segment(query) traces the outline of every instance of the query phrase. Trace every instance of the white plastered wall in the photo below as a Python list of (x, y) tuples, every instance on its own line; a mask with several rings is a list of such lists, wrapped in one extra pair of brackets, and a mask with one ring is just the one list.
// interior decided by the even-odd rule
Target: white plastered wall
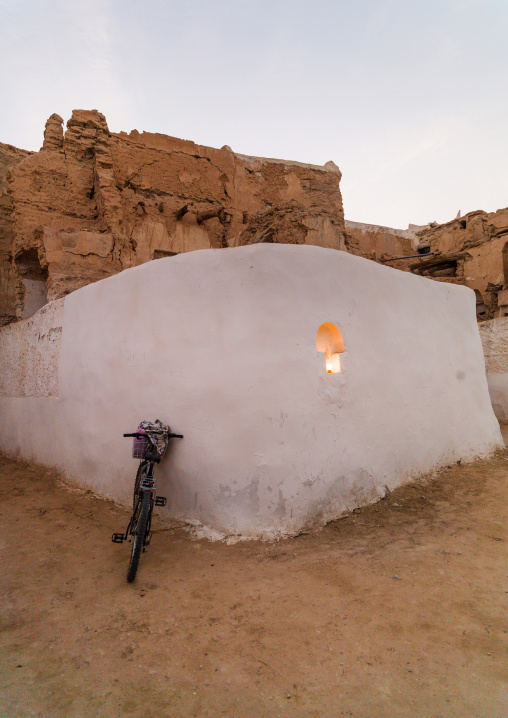
[[(145, 264), (74, 292), (65, 299), (57, 397), (3, 397), (1, 447), (10, 453), (58, 467), (72, 479), (118, 501), (129, 503), (135, 464), (122, 433), (134, 430), (141, 419), (161, 419), (186, 438), (173, 441), (167, 459), (159, 466), (159, 492), (168, 497), (167, 515), (227, 535), (274, 537), (318, 526), (355, 507), (375, 500), (389, 489), (439, 466), (488, 454), (503, 444), (489, 398), (481, 345), (475, 318), (475, 296), (471, 290), (401, 272), (340, 251), (316, 247), (262, 244), (235, 249), (198, 251)], [(316, 333), (323, 322), (335, 322), (345, 342), (341, 374), (326, 374), (324, 354), (316, 352)]]

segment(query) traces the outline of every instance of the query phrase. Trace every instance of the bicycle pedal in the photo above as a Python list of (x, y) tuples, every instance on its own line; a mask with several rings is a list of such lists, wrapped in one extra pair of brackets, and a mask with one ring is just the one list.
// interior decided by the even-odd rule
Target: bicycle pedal
[(158, 506), (166, 506), (167, 502), (167, 498), (162, 496), (157, 496), (155, 499), (155, 505)]
[(126, 536), (122, 533), (114, 533), (112, 536), (112, 542), (117, 543), (121, 543), (124, 541), (125, 537)]

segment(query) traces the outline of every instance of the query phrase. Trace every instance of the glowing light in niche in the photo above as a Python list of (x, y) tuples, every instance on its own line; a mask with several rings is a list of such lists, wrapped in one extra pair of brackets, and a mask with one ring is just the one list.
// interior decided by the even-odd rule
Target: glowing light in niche
[(316, 350), (325, 353), (325, 367), (327, 373), (341, 373), (341, 367), (340, 354), (345, 351), (345, 345), (340, 331), (335, 324), (328, 322), (320, 325), (316, 339)]
[(336, 353), (326, 357), (326, 367), (327, 373), (341, 373), (340, 353)]

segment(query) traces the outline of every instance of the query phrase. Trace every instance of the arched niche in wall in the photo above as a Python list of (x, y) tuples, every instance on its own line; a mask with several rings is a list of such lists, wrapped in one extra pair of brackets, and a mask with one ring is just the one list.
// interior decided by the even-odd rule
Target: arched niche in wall
[(47, 268), (41, 266), (37, 249), (31, 248), (20, 251), (15, 258), (15, 263), (24, 289), (23, 308), (21, 314), (22, 319), (28, 318), (37, 312), (43, 306), (48, 303), (47, 294), (47, 283), (48, 275)]
[(337, 373), (341, 372), (340, 354), (345, 352), (345, 346), (341, 332), (335, 324), (331, 322), (326, 322), (321, 325), (318, 330), (316, 340), (316, 351), (325, 353), (325, 367), (327, 373)]

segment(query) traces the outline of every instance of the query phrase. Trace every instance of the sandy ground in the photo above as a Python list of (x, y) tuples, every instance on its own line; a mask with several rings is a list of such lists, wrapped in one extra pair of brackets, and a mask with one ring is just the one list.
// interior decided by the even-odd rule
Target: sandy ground
[(191, 540), (183, 530), (157, 530), (142, 560), (135, 584), (125, 583), (129, 546), (111, 544), (111, 532), (123, 529), (129, 515), (123, 510), (88, 493), (67, 489), (50, 471), (1, 459), (1, 510), (0, 717), (5, 718), (60, 718), (226, 716), (230, 718), (313, 717), (396, 718), (400, 716), (443, 718), (508, 717), (508, 454), (499, 454), (493, 460), (453, 466), (438, 477), (402, 488), (374, 506), (359, 510), (315, 534), (275, 543), (249, 542), (232, 546)]

